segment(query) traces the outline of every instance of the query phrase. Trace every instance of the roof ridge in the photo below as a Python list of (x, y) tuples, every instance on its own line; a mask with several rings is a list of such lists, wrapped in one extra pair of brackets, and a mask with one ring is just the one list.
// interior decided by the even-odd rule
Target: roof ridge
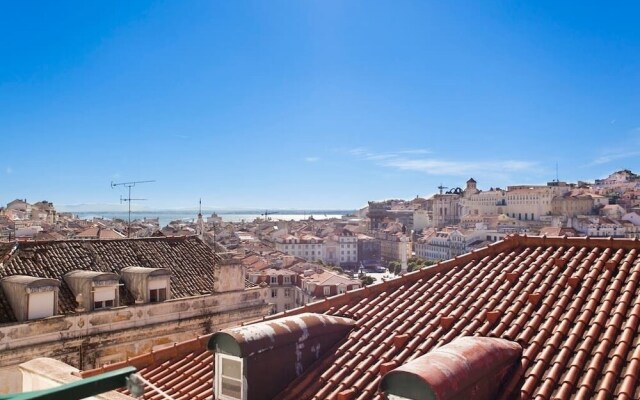
[(86, 242), (103, 242), (108, 241), (110, 242), (127, 241), (185, 241), (188, 239), (193, 239), (200, 240), (198, 236), (194, 234), (192, 235), (171, 236), (151, 237), (131, 238), (123, 237), (125, 238), (109, 239), (108, 240), (102, 239), (91, 239), (71, 238), (30, 241), (16, 241), (17, 247), (22, 247), (25, 245), (41, 245), (72, 242), (77, 242), (81, 243)]
[(608, 247), (629, 250), (637, 247), (640, 242), (638, 238), (633, 239), (625, 238), (618, 239), (612, 238), (570, 237), (566, 235), (560, 236), (534, 236), (515, 234), (510, 234), (501, 241), (491, 243), (486, 246), (448, 260), (410, 272), (398, 278), (370, 285), (299, 307), (294, 309), (263, 317), (259, 320), (249, 321), (248, 324), (280, 318), (284, 316), (297, 314), (305, 312), (313, 312), (320, 313), (328, 311), (332, 307), (341, 306), (357, 299), (363, 298), (373, 294), (378, 294), (387, 290), (394, 290), (401, 286), (416, 281), (414, 280), (429, 278), (436, 274), (473, 260), (521, 246), (567, 246)]

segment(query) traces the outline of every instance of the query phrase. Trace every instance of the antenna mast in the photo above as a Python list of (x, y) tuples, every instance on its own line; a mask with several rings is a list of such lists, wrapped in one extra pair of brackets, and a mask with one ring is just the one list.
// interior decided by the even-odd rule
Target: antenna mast
[(111, 182), (111, 187), (112, 189), (117, 186), (123, 186), (128, 188), (128, 197), (123, 199), (120, 195), (120, 203), (124, 202), (128, 202), (128, 222), (127, 237), (130, 238), (131, 228), (131, 201), (142, 201), (148, 199), (136, 198), (131, 198), (131, 188), (136, 186), (136, 184), (149, 183), (155, 182), (155, 180), (147, 180), (145, 181), (139, 181), (125, 182), (117, 183)]

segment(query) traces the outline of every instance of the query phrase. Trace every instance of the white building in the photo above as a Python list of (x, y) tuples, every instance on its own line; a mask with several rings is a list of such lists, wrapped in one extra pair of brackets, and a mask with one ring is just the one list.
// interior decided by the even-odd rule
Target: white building
[(268, 284), (267, 302), (273, 305), (272, 313), (277, 313), (292, 309), (296, 307), (296, 298), (298, 298), (300, 289), (298, 287), (299, 281), (299, 277), (296, 272), (286, 269), (280, 269), (268, 268), (261, 271), (248, 271), (247, 278), (251, 283), (258, 284)]
[(462, 217), (477, 215), (497, 215), (504, 214), (515, 219), (523, 221), (538, 221), (543, 216), (551, 214), (552, 210), (552, 199), (557, 196), (561, 196), (570, 191), (571, 187), (563, 182), (551, 182), (546, 185), (527, 185), (509, 186), (507, 190), (493, 189), (483, 192), (476, 189), (474, 179), (469, 179), (463, 196), (460, 200), (461, 212)]
[(624, 225), (614, 220), (605, 217), (593, 216), (580, 216), (572, 219), (572, 227), (582, 234), (593, 237), (626, 237), (626, 230)]
[(473, 230), (470, 231), (453, 228), (445, 228), (430, 236), (426, 241), (425, 252), (421, 252), (420, 257), (434, 261), (450, 259), (468, 252), (480, 244), (486, 241), (486, 232)]
[(299, 257), (309, 261), (324, 261), (324, 239), (318, 237), (313, 235), (304, 234), (300, 236), (292, 235), (286, 235), (275, 239), (275, 245), (277, 250), (287, 254)]

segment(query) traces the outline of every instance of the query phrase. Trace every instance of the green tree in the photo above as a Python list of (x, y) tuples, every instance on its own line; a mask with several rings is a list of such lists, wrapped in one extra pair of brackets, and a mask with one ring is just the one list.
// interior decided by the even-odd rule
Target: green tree
[(396, 275), (400, 273), (401, 269), (401, 265), (400, 262), (396, 261), (393, 261), (389, 263), (388, 268), (390, 273), (396, 274)]
[(363, 285), (370, 285), (374, 283), (375, 282), (375, 278), (372, 277), (367, 275), (362, 274), (362, 275), (360, 278), (361, 281)]
[(415, 262), (410, 262), (407, 267), (407, 271), (410, 272), (419, 268), (419, 265)]

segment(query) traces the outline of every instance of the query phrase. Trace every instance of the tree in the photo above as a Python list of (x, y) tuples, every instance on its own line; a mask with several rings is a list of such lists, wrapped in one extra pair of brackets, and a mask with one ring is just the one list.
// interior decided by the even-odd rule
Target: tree
[(400, 262), (396, 261), (393, 261), (389, 263), (388, 268), (390, 273), (399, 274), (401, 270), (401, 266)]
[(331, 268), (332, 270), (337, 272), (341, 274), (344, 273), (344, 272), (343, 268), (342, 268), (338, 266), (335, 266)]
[(375, 278), (372, 277), (367, 275), (362, 274), (362, 275), (360, 278), (361, 281), (364, 286), (369, 285), (374, 283), (375, 282)]

